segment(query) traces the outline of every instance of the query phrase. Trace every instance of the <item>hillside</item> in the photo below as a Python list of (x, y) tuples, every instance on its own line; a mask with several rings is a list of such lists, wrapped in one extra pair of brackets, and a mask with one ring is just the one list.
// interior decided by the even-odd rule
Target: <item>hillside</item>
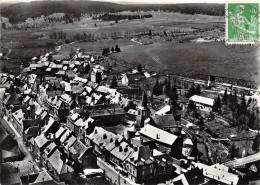
[(125, 5), (113, 3), (106, 2), (90, 1), (49, 1), (34, 1), (29, 3), (17, 3), (2, 7), (2, 16), (8, 17), (11, 23), (16, 23), (25, 21), (29, 17), (33, 18), (38, 17), (42, 15), (46, 16), (56, 12), (60, 12), (69, 15), (71, 15), (76, 18), (79, 18), (81, 14), (87, 13), (92, 14), (108, 12), (112, 13), (116, 12), (125, 11), (159, 11), (178, 12), (186, 14), (196, 14), (219, 15), (223, 15), (224, 11), (224, 4), (165, 4), (159, 5), (147, 4), (139, 5), (141, 4), (132, 5)]

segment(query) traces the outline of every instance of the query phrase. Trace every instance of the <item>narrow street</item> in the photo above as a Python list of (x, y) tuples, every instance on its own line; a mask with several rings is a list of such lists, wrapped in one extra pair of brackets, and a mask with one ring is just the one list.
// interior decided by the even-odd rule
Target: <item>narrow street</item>
[(20, 149), (25, 156), (24, 160), (28, 160), (28, 162), (31, 161), (39, 172), (41, 168), (34, 159), (34, 157), (33, 157), (28, 149), (23, 142), (23, 140), (19, 133), (17, 132), (11, 123), (12, 122), (7, 121), (6, 117), (2, 118), (1, 117), (0, 121), (3, 126), (7, 131), (8, 129), (8, 132), (15, 136), (15, 138), (18, 143)]

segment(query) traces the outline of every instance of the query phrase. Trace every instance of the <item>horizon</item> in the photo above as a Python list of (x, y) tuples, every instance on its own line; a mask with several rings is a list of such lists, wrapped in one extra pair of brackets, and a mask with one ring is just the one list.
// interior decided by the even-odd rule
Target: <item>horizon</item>
[[(222, 4), (228, 2), (238, 2), (238, 0), (218, 0), (217, 2), (213, 0), (182, 0), (181, 2), (178, 0), (68, 0), (71, 1), (76, 1), (74, 2), (81, 1), (93, 1), (104, 2), (108, 2), (120, 4), (158, 4), (180, 4), (197, 3)], [(24, 3), (28, 3), (36, 1), (69, 1), (67, 0), (0, 0), (0, 4), (7, 4)], [(248, 1), (251, 2), (255, 2), (253, 1)]]

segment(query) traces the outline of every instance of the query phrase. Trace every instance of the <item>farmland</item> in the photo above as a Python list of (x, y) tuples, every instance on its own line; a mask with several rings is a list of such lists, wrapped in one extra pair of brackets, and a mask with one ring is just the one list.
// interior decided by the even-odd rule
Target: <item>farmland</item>
[[(109, 21), (94, 20), (90, 17), (86, 16), (79, 21), (67, 24), (64, 22), (59, 22), (42, 27), (28, 29), (27, 31), (17, 30), (3, 30), (2, 45), (9, 48), (9, 58), (18, 59), (29, 58), (49, 51), (45, 43), (52, 42), (56, 45), (60, 40), (50, 40), (48, 35), (54, 32), (63, 31), (68, 39), (74, 34), (79, 33), (90, 33), (96, 38), (96, 42), (77, 42), (67, 47), (61, 49), (60, 53), (68, 56), (72, 49), (83, 48), (87, 51), (96, 51), (101, 52), (103, 48), (119, 45), (122, 51), (108, 56), (112, 59), (116, 59), (131, 63), (133, 67), (139, 63), (157, 68), (169, 70), (180, 75), (208, 74), (250, 81), (257, 83), (260, 78), (259, 69), (260, 56), (258, 56), (259, 48), (257, 48), (251, 52), (239, 53), (229, 49), (221, 42), (211, 42), (203, 43), (189, 42), (180, 43), (178, 39), (173, 38), (172, 42), (165, 41), (161, 36), (152, 36), (153, 44), (147, 45), (140, 45), (125, 37), (126, 33), (134, 34), (151, 30), (154, 33), (158, 33), (176, 31), (184, 32), (192, 34), (196, 38), (211, 36), (219, 37), (223, 36), (223, 32), (215, 28), (219, 27), (223, 28), (224, 22), (223, 17), (202, 15), (191, 15), (176, 13), (154, 12), (150, 12), (154, 18), (131, 20), (122, 20), (117, 23)], [(109, 39), (110, 34), (116, 34), (126, 38), (119, 39)], [(212, 31), (206, 31), (201, 34), (192, 33), (199, 29), (212, 29)], [(108, 35), (107, 39), (100, 38), (103, 33)], [(123, 14), (130, 14), (130, 12), (120, 12)]]

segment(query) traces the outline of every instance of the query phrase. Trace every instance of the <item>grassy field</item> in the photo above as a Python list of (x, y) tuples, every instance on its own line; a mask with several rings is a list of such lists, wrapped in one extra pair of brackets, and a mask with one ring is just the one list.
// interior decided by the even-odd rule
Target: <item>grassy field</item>
[(183, 43), (163, 42), (160, 42), (149, 45), (130, 46), (130, 45), (122, 47), (122, 52), (113, 54), (113, 55), (133, 63), (140, 63), (146, 65), (151, 65), (157, 67), (169, 69), (179, 74), (208, 74), (233, 78), (249, 80), (260, 83), (259, 82), (260, 77), (259, 70), (260, 55), (259, 57), (260, 47), (251, 52), (247, 53), (238, 53), (228, 49), (220, 42), (202, 43)]
[[(177, 41), (171, 42), (163, 41), (163, 38), (153, 38), (154, 43), (150, 45), (140, 45), (127, 39), (109, 40), (98, 40), (97, 42), (85, 43), (87, 42), (76, 43), (64, 48), (59, 52), (65, 55), (69, 55), (70, 51), (79, 48), (83, 48), (87, 51), (94, 50), (101, 52), (104, 47), (111, 47), (119, 44), (122, 52), (113, 54), (109, 56), (113, 59), (121, 59), (130, 63), (135, 66), (139, 63), (161, 69), (167, 69), (172, 71), (177, 74), (208, 74), (252, 81), (259, 83), (260, 76), (259, 71), (260, 67), (259, 63), (260, 59), (259, 53), (260, 47), (249, 53), (238, 53), (228, 49), (222, 42), (198, 43), (178, 43)], [(153, 18), (149, 18), (140, 20), (123, 20), (116, 24), (115, 22), (94, 20), (90, 18), (83, 18), (81, 21), (68, 24), (62, 23), (56, 23), (47, 27), (24, 31), (18, 30), (3, 30), (2, 45), (9, 48), (10, 53), (7, 57), (14, 58), (29, 58), (38, 55), (46, 49), (44, 45), (49, 42), (48, 35), (54, 31), (65, 31), (68, 38), (72, 34), (85, 32), (95, 34), (119, 32), (123, 35), (126, 32), (135, 32), (152, 30), (157, 32), (178, 30), (185, 31), (192, 31), (198, 28), (203, 29), (221, 25), (223, 27), (223, 19), (217, 16), (197, 15), (185, 15), (177, 13), (164, 13), (152, 12)], [(217, 32), (212, 32), (212, 34), (220, 34)]]

